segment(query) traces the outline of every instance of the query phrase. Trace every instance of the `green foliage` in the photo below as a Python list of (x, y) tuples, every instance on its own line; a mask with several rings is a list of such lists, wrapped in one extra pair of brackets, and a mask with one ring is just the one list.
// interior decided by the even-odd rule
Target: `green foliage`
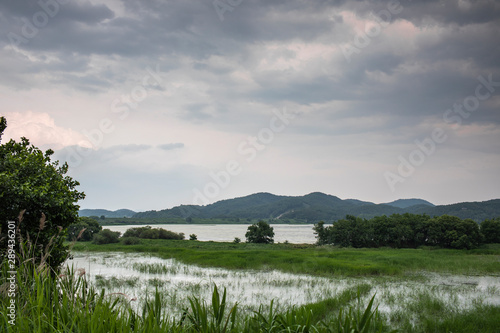
[(96, 234), (94, 234), (92, 242), (95, 244), (101, 245), (104, 244), (117, 243), (119, 242), (120, 232), (114, 232), (108, 229), (104, 229), (102, 230)]
[(248, 243), (264, 243), (266, 244), (274, 242), (274, 232), (272, 227), (266, 222), (261, 220), (256, 224), (249, 226), (245, 235), (246, 239)]
[[(204, 333), (215, 333), (236, 332), (235, 327), (236, 326), (237, 304), (235, 304), (230, 310), (227, 306), (226, 301), (226, 290), (225, 288), (221, 299), (216, 285), (214, 285), (214, 289), (212, 295), (212, 302), (210, 307), (202, 300), (196, 297), (189, 298), (190, 308), (185, 310), (187, 322), (191, 325), (195, 332)], [(229, 312), (226, 313), (227, 309)]]
[(499, 218), (493, 219), (488, 219), (482, 222), (480, 226), (481, 232), (483, 234), (485, 243), (500, 243), (500, 216)]
[(189, 240), (196, 241), (197, 239), (197, 235), (195, 234), (191, 234), (190, 233)]
[(165, 239), (184, 240), (184, 233), (177, 233), (161, 228), (153, 228), (150, 226), (146, 226), (144, 227), (137, 227), (128, 229), (124, 234), (123, 237), (135, 237), (145, 239)]
[(73, 240), (81, 241), (90, 241), (93, 239), (93, 235), (97, 233), (102, 230), (102, 226), (94, 219), (87, 217), (79, 217), (78, 222), (70, 225), (67, 230), (67, 241), (75, 241)]
[[(77, 201), (84, 198), (84, 194), (75, 189), (80, 184), (67, 175), (68, 164), (59, 165), (58, 161), (51, 161), (52, 150), (42, 151), (31, 144), (27, 138), (22, 138), (20, 143), (13, 140), (0, 145), (0, 232), (7, 232), (7, 221), (16, 221), (20, 211), (24, 211), (22, 222), (18, 223), (19, 236), (33, 240), (37, 238), (36, 242), (39, 246), (36, 251), (35, 260), (39, 261), (42, 255), (42, 250), (50, 243), (54, 250), (46, 262), (52, 267), (57, 269), (68, 255), (67, 246), (63, 245), (64, 237), (57, 237), (67, 229), (70, 224), (77, 222), (78, 212)], [(4, 234), (0, 234), (0, 248), (7, 248), (7, 238)], [(6, 119), (0, 116), (0, 138), (6, 126)], [(2, 251), (0, 261), (4, 260), (4, 251)]]
[(362, 312), (358, 296), (358, 306), (355, 308), (351, 306), (347, 312), (340, 308), (337, 318), (335, 318), (328, 324), (324, 323), (325, 326), (335, 328), (334, 332), (356, 333), (379, 332), (383, 332), (383, 326), (381, 321), (378, 317), (378, 309), (372, 310), (375, 294), (371, 299), (367, 307)]
[(238, 244), (241, 242), (241, 239), (237, 237), (235, 237), (233, 241), (233, 243)]
[(123, 237), (122, 236), (121, 241), (124, 245), (134, 245), (139, 244), (141, 243), (140, 238), (136, 237)]
[(379, 216), (368, 220), (348, 215), (343, 219), (334, 222), (332, 226), (325, 227), (323, 222), (319, 222), (314, 227), (318, 245), (331, 244), (343, 247), (353, 247), (357, 248), (366, 247), (414, 248), (422, 246), (437, 246), (445, 248), (470, 249), (478, 247), (482, 242), (482, 236), (477, 223), (469, 219), (463, 220), (457, 217), (445, 215), (432, 218), (426, 215), (407, 214), (394, 214), (390, 216)]

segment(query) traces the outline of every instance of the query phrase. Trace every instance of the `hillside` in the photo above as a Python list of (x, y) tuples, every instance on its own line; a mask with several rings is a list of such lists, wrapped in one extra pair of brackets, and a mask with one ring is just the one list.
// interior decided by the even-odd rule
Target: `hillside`
[(83, 216), (87, 217), (92, 216), (104, 216), (108, 218), (115, 218), (132, 217), (137, 212), (127, 209), (121, 209), (114, 211), (112, 211), (104, 209), (83, 209), (79, 211), (79, 216)]
[(445, 214), (454, 215), (463, 218), (470, 218), (478, 222), (488, 218), (500, 217), (500, 199), (481, 202), (469, 202), (450, 205), (435, 206), (430, 202), (420, 199), (403, 199), (385, 204), (378, 204), (352, 199), (343, 200), (337, 197), (318, 192), (314, 192), (303, 196), (280, 196), (267, 193), (258, 193), (243, 197), (224, 200), (205, 206), (185, 205), (158, 211), (148, 211), (135, 214), (134, 218), (211, 218), (277, 219), (283, 221), (291, 220), (309, 223), (314, 223), (321, 220), (329, 222), (343, 218), (347, 215), (353, 215), (365, 218), (370, 218), (374, 216), (409, 213), (421, 214), (425, 213), (432, 216)]
[(425, 200), (419, 199), (401, 199), (388, 203), (385, 204), (388, 205), (400, 208), (406, 208), (419, 205), (424, 205), (434, 207), (435, 205)]

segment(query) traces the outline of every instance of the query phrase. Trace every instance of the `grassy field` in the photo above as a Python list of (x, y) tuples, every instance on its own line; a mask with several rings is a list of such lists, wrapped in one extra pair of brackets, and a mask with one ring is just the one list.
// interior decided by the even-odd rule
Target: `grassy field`
[(141, 244), (131, 245), (124, 245), (120, 243), (101, 245), (97, 245), (87, 242), (77, 242), (73, 249), (77, 251), (113, 251), (150, 253), (162, 258), (174, 258), (188, 264), (195, 264), (201, 266), (234, 269), (256, 269), (260, 270), (275, 269), (285, 272), (309, 274), (319, 276), (348, 276), (403, 275), (407, 273), (423, 271), (442, 273), (473, 275), (500, 275), (500, 244), (490, 244), (474, 250), (458, 250), (425, 248), (419, 249), (391, 249), (387, 248), (373, 249), (362, 249), (336, 248), (328, 246), (319, 247), (312, 245), (280, 244), (261, 244), (209, 242), (162, 240), (141, 240)]

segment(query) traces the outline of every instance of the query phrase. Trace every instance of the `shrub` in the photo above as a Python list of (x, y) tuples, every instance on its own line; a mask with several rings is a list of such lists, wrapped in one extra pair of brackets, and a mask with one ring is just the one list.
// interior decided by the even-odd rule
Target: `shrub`
[(93, 243), (100, 245), (104, 244), (115, 243), (119, 242), (120, 232), (114, 232), (108, 229), (105, 229), (94, 235), (93, 239)]
[(122, 237), (121, 242), (125, 245), (133, 245), (138, 244), (140, 243), (140, 239), (137, 237)]
[(190, 237), (189, 240), (196, 241), (197, 239), (197, 235), (196, 234), (192, 234), (188, 237)]
[(159, 228), (154, 228), (154, 229), (150, 226), (146, 226), (144, 227), (137, 227), (128, 229), (124, 234), (123, 237), (135, 237), (143, 239), (165, 239), (184, 240), (184, 233), (176, 233), (165, 229)]
[(235, 237), (233, 241), (233, 243), (237, 244), (241, 242), (241, 239), (237, 237)]

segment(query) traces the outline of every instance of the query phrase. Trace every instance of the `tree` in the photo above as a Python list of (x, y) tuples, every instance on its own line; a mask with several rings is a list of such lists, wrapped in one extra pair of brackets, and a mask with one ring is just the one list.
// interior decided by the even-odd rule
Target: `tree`
[(313, 230), (316, 236), (317, 242), (316, 244), (319, 245), (331, 244), (332, 243), (331, 238), (331, 227), (324, 227), (324, 221), (319, 221), (318, 223), (313, 225)]
[(266, 222), (261, 220), (256, 224), (249, 226), (245, 235), (247, 243), (274, 243), (274, 232), (272, 227)]
[[(90, 241), (93, 239), (93, 235), (97, 233), (102, 230), (102, 226), (95, 220), (91, 218), (87, 217), (79, 217), (78, 222), (70, 225), (67, 230), (67, 240), (70, 241), (78, 240), (79, 241)], [(85, 228), (81, 235), (79, 234)], [(78, 238), (79, 235), (81, 236)]]
[[(19, 143), (13, 140), (0, 145), (0, 233), (6, 233), (8, 221), (15, 221), (20, 213), (24, 211), (22, 222), (16, 222), (19, 232), (18, 237), (35, 243), (33, 256), (38, 260), (46, 250), (49, 244), (52, 251), (46, 261), (52, 268), (57, 269), (68, 256), (68, 247), (63, 244), (65, 231), (69, 225), (77, 221), (79, 206), (75, 203), (84, 197), (84, 193), (76, 190), (79, 183), (66, 175), (68, 168), (67, 162), (59, 166), (59, 161), (51, 161), (51, 156), (54, 152), (50, 149), (44, 152), (30, 143), (24, 136)], [(4, 117), (0, 117), (0, 141), (7, 124)], [(0, 234), (0, 248), (4, 249), (7, 245), (7, 238), (4, 234)], [(4, 260), (4, 252), (3, 250), (0, 259)]]
[(500, 216), (499, 218), (493, 219), (488, 219), (482, 222), (480, 228), (481, 226), (481, 233), (483, 234), (485, 243), (500, 243)]

